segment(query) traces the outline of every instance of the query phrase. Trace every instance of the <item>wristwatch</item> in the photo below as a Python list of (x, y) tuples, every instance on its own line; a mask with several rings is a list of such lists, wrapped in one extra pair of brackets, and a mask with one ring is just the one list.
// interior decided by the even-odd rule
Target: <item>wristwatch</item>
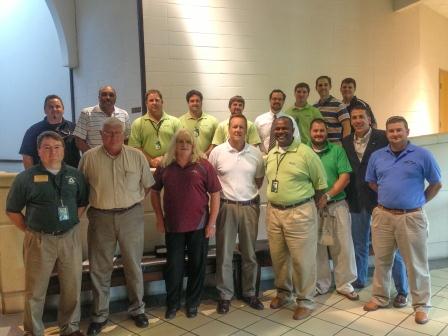
[(326, 198), (327, 202), (331, 201), (332, 197), (329, 193), (325, 193)]

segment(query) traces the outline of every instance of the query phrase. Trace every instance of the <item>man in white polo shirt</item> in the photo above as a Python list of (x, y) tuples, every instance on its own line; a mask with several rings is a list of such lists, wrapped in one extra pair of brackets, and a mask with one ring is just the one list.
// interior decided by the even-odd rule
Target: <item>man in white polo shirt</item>
[[(270, 111), (262, 114), (257, 117), (254, 122), (261, 140), (260, 149), (263, 153), (267, 154), (276, 144), (276, 140), (273, 134), (273, 130), (272, 126), (275, 119), (281, 116), (288, 116), (282, 110), (286, 98), (286, 94), (282, 90), (278, 89), (273, 89), (269, 96), (270, 106)], [(293, 123), (294, 131), (294, 138), (300, 140), (299, 129), (296, 122), (294, 118), (290, 117)]]
[(217, 288), (220, 293), (220, 300), (218, 301), (217, 312), (221, 314), (228, 313), (230, 306), (230, 302), (234, 294), (232, 260), (237, 234), (239, 238), (239, 248), (242, 258), (242, 281), (243, 299), (253, 309), (262, 310), (264, 306), (257, 297), (255, 288), (257, 273), (257, 261), (255, 251), (255, 244), (258, 232), (258, 223), (260, 211), (260, 199), (258, 190), (262, 184), (264, 176), (264, 163), (261, 152), (256, 148), (246, 143), (247, 120), (241, 113), (230, 116), (228, 131), (230, 137), (227, 141), (213, 149), (209, 157), (209, 161), (216, 170), (222, 187), (221, 196), (221, 205), (217, 220), (216, 237), (217, 271)]
[(122, 121), (125, 125), (125, 140), (126, 144), (130, 133), (130, 121), (128, 113), (126, 111), (115, 106), (116, 98), (116, 91), (111, 85), (100, 87), (98, 97), (99, 104), (94, 106), (89, 107), (82, 109), (74, 131), (76, 147), (83, 153), (92, 148), (103, 144), (100, 132), (103, 124), (106, 119), (110, 117), (115, 117)]

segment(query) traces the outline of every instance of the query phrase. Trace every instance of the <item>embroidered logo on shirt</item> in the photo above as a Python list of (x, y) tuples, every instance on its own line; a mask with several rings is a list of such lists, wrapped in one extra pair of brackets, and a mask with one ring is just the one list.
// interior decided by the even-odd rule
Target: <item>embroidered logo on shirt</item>
[(69, 177), (68, 180), (68, 184), (75, 184), (76, 182), (74, 178), (73, 177)]

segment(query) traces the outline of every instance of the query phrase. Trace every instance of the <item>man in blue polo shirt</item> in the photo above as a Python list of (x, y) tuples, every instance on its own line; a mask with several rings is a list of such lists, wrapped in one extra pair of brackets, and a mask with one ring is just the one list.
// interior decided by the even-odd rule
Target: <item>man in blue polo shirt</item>
[[(372, 219), (372, 238), (375, 255), (375, 267), (371, 300), (364, 306), (364, 310), (371, 311), (386, 307), (389, 303), (390, 276), (395, 251), (399, 249), (405, 262), (408, 274), (416, 323), (421, 324), (428, 322), (428, 311), (430, 307), (430, 277), (428, 263), (427, 249), (428, 221), (422, 206), (436, 196), (441, 187), (441, 174), (440, 169), (432, 154), (425, 149), (414, 145), (408, 142), (409, 131), (407, 122), (403, 117), (395, 116), (388, 119), (386, 123), (386, 134), (389, 145), (373, 153), (369, 161), (366, 176), (366, 181), (372, 189), (378, 192), (378, 206), (373, 210)], [(425, 190), (425, 179), (429, 184)]]
[(53, 94), (46, 97), (44, 103), (45, 118), (41, 121), (31, 126), (25, 133), (19, 152), (22, 156), (22, 160), (24, 168), (27, 169), (40, 162), (37, 145), (37, 139), (40, 134), (45, 131), (53, 131), (61, 135), (64, 141), (64, 162), (70, 166), (77, 167), (80, 159), (80, 154), (75, 142), (73, 132), (75, 128), (75, 124), (63, 118), (64, 110), (64, 105), (62, 99), (58, 96)]

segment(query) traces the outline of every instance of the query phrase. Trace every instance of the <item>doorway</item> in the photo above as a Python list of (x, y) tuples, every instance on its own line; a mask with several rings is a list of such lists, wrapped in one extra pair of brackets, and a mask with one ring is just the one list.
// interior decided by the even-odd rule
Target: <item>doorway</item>
[(440, 69), (439, 72), (439, 133), (444, 133), (448, 132), (448, 71)]

